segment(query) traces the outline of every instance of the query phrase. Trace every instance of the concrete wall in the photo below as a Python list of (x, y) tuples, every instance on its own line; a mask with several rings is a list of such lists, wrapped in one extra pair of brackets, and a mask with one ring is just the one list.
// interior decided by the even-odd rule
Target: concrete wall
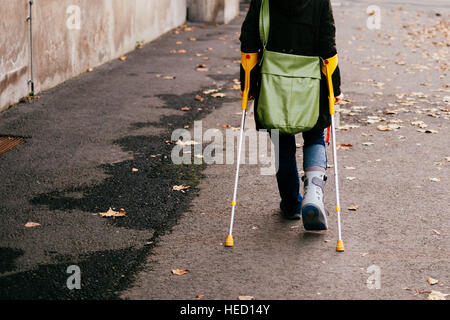
[[(171, 29), (184, 23), (186, 19), (186, 0), (34, 0), (33, 11), (33, 28), (35, 68), (35, 88), (37, 92), (50, 88), (85, 71), (89, 67), (94, 67), (116, 58), (134, 49), (137, 41), (144, 40), (148, 42)], [(26, 19), (29, 9), (27, 0), (0, 0), (0, 112), (29, 93), (27, 82), (29, 78), (29, 34)]]
[(22, 97), (27, 94), (28, 69), (29, 61), (28, 30), (28, 26), (25, 20), (28, 5), (26, 1), (20, 1), (0, 0), (0, 111), (10, 104), (17, 102)]
[(213, 22), (220, 23), (228, 23), (238, 15), (239, 11), (239, 0), (188, 0), (188, 19), (191, 21)]

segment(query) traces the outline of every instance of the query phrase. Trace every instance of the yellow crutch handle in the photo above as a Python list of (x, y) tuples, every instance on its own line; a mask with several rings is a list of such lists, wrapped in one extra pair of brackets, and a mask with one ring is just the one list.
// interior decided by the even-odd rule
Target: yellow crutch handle
[(247, 53), (241, 52), (241, 63), (245, 72), (245, 85), (243, 94), (242, 109), (242, 110), (246, 110), (247, 108), (250, 89), (250, 78), (251, 70), (257, 65), (258, 61), (258, 53)]
[(324, 60), (321, 68), (322, 72), (326, 77), (329, 90), (329, 105), (330, 115), (334, 115), (335, 113), (335, 103), (336, 99), (334, 94), (334, 90), (332, 80), (332, 76), (338, 65), (338, 55), (336, 55), (332, 57)]

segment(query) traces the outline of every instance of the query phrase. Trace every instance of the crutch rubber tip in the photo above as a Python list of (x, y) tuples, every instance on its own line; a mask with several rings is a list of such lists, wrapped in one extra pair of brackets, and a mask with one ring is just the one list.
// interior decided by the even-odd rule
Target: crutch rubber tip
[(232, 247), (234, 246), (234, 242), (233, 237), (232, 235), (228, 235), (225, 242), (225, 246), (228, 247)]
[(344, 244), (342, 240), (338, 240), (337, 242), (336, 251), (339, 252), (343, 252), (345, 251)]

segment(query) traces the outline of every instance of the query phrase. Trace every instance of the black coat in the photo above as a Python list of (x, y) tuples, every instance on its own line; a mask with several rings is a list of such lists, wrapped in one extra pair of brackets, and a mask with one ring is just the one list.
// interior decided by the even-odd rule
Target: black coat
[[(335, 36), (336, 30), (330, 0), (269, 0), (270, 10), (270, 30), (268, 43), (266, 49), (272, 51), (307, 56), (317, 56), (327, 59), (337, 54)], [(259, 20), (261, 0), (251, 0), (250, 8), (242, 26), (240, 41), (241, 41), (241, 51), (247, 53), (262, 52), (262, 47), (259, 32)], [(319, 119), (317, 125), (323, 128), (330, 126), (331, 122), (328, 103), (328, 87), (324, 76), (322, 75)], [(251, 75), (251, 93), (255, 98), (255, 115), (256, 111), (259, 92), (260, 72), (259, 68), (255, 68)], [(340, 71), (338, 67), (333, 75), (334, 92), (336, 96), (341, 95), (340, 84)], [(245, 79), (243, 69), (241, 65), (241, 83), (243, 89)], [(255, 117), (257, 128), (262, 128)]]

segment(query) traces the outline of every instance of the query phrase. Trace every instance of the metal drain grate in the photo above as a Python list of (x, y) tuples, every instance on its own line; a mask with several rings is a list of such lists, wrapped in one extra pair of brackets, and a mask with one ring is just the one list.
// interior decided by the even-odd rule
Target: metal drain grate
[(0, 136), (0, 155), (6, 152), (23, 143), (26, 141), (25, 138), (17, 137)]

